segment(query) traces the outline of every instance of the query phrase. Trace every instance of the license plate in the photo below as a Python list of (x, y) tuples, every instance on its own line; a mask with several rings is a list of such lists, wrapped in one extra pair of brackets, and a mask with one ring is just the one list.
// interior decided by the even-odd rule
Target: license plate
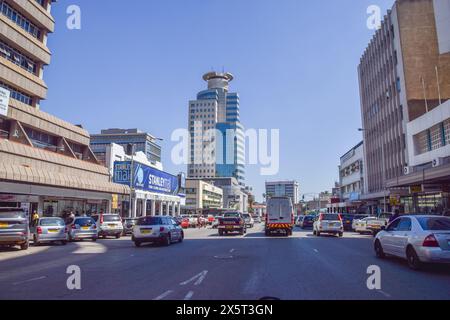
[(233, 226), (227, 226), (226, 229), (233, 229)]
[(82, 230), (89, 230), (89, 227), (82, 227)]
[(141, 230), (141, 233), (144, 234), (151, 234), (152, 232), (152, 230)]
[(56, 229), (49, 229), (49, 231), (48, 229), (49, 233), (56, 233), (60, 230)]
[(116, 227), (116, 225), (114, 224), (110, 224), (107, 226), (112, 227)]
[(7, 223), (0, 223), (0, 228), (8, 228), (9, 224)]

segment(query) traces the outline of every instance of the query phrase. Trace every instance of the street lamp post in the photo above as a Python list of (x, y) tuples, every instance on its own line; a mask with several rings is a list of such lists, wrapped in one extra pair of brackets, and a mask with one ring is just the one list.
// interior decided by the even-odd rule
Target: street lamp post
[[(383, 188), (384, 208), (384, 213), (388, 212), (387, 211), (386, 191), (386, 174), (385, 155), (384, 143), (383, 140), (381, 144), (382, 158), (382, 172)], [(379, 133), (379, 130), (377, 129), (370, 130), (361, 128), (359, 128), (358, 131), (363, 132), (374, 131), (372, 132)]]

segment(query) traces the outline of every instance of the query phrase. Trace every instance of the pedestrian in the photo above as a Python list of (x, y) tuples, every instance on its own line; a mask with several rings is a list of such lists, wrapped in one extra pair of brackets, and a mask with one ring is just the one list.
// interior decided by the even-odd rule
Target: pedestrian
[(40, 217), (39, 216), (36, 210), (34, 210), (33, 213), (32, 218), (32, 222), (33, 226), (37, 225), (38, 222)]
[(394, 212), (394, 214), (390, 217), (389, 222), (390, 223), (396, 220), (396, 219), (400, 217), (400, 212), (397, 208)]

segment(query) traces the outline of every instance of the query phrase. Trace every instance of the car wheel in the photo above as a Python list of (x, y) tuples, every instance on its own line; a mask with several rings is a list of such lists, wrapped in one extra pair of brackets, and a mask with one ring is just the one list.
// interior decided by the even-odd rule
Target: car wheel
[(381, 259), (384, 259), (386, 256), (383, 249), (381, 244), (379, 240), (376, 240), (374, 247), (375, 251), (377, 257)]
[(61, 243), (63, 246), (67, 245), (67, 241), (66, 240), (62, 240), (64, 241), (61, 241)]
[(26, 242), (20, 245), (21, 250), (28, 250), (29, 246), (29, 241), (27, 240)]
[(411, 246), (407, 248), (407, 250), (406, 254), (409, 267), (414, 270), (419, 270), (423, 267), (423, 263), (422, 263), (417, 255), (417, 254), (413, 247), (412, 248)]
[(313, 230), (313, 235), (316, 236), (316, 232), (317, 231)]
[(223, 230), (219, 230), (219, 236), (223, 236), (224, 234)]
[(135, 246), (137, 247), (141, 247), (141, 242), (137, 241), (134, 241)]
[(339, 238), (340, 236), (342, 238), (344, 234), (342, 233), (344, 232), (340, 232), (339, 234)]
[(168, 235), (164, 237), (163, 241), (163, 245), (166, 246), (170, 246), (171, 244), (171, 237), (170, 232)]
[(116, 239), (120, 239), (121, 238), (121, 234), (120, 233), (116, 235)]
[(181, 232), (180, 236), (179, 243), (182, 243), (184, 240), (184, 232)]

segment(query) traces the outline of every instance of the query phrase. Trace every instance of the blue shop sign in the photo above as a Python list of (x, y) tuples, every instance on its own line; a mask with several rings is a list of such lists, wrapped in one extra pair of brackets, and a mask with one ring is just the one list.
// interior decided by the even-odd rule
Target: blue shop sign
[[(178, 177), (140, 163), (134, 162), (133, 165), (133, 188), (146, 191), (171, 195), (175, 195), (178, 193), (179, 185), (179, 181)], [(131, 170), (131, 161), (116, 161), (114, 164), (114, 175), (113, 182), (130, 186)]]
[(350, 195), (349, 200), (352, 201), (356, 201), (360, 200), (360, 193), (358, 192), (352, 192)]

